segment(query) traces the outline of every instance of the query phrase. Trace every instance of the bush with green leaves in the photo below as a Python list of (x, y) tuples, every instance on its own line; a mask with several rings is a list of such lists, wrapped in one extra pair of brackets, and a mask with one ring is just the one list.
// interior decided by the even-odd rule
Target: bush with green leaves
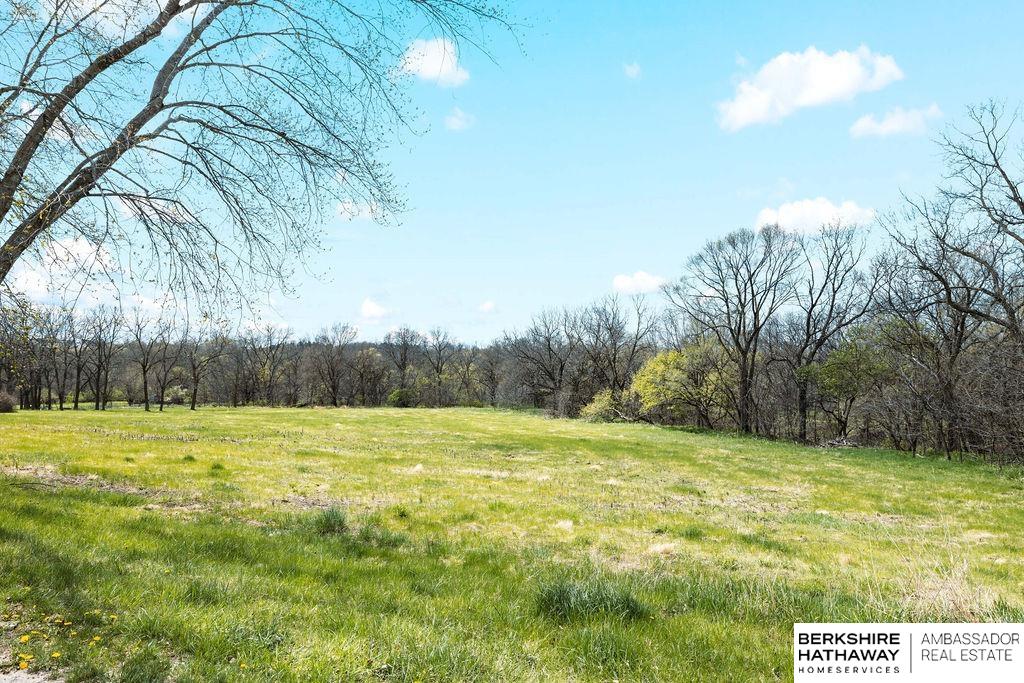
[(391, 407), (407, 408), (414, 407), (418, 404), (418, 397), (414, 389), (408, 388), (403, 389), (395, 389), (387, 396), (387, 405)]
[(699, 427), (711, 428), (727, 400), (724, 387), (729, 386), (732, 381), (728, 364), (723, 357), (721, 349), (710, 344), (691, 344), (680, 350), (673, 350), (660, 353), (649, 360), (635, 376), (630, 389), (638, 398), (640, 407), (648, 418), (656, 421), (677, 424), (690, 422)]

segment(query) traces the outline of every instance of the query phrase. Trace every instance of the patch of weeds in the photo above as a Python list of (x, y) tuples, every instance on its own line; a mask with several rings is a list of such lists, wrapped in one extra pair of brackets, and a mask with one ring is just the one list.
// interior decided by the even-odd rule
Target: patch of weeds
[(195, 462), (196, 458), (192, 455), (184, 455), (182, 459), (183, 462)]
[(168, 659), (155, 647), (150, 643), (133, 654), (124, 662), (118, 680), (122, 683), (160, 683), (167, 680), (171, 669), (171, 665)]
[(792, 550), (787, 544), (772, 538), (762, 531), (754, 533), (741, 534), (739, 539), (748, 544), (760, 547), (764, 549), (782, 554), (792, 554)]
[(225, 466), (220, 462), (218, 461), (211, 464), (210, 469), (211, 473), (218, 473), (223, 472), (226, 470)]
[(404, 534), (389, 529), (376, 520), (371, 518), (365, 522), (358, 532), (357, 539), (362, 544), (384, 549), (392, 549), (397, 548), (405, 544), (408, 539)]
[(573, 669), (591, 674), (603, 679), (614, 679), (636, 673), (644, 659), (641, 645), (618, 625), (606, 623), (586, 626), (568, 635), (565, 642), (568, 651), (574, 655), (571, 664)]
[(829, 529), (839, 529), (849, 526), (848, 522), (836, 516), (820, 512), (806, 512), (789, 515), (789, 521), (799, 524), (811, 525)]
[(145, 503), (147, 499), (139, 495), (130, 493), (114, 492), (104, 492), (105, 494), (100, 498), (104, 504), (114, 507), (135, 507)]
[(637, 598), (626, 588), (608, 579), (594, 577), (585, 580), (575, 581), (561, 578), (542, 585), (537, 594), (536, 601), (538, 612), (547, 617), (561, 621), (584, 619), (598, 615), (610, 616), (628, 620), (645, 618), (650, 615), (650, 608)]
[(692, 525), (681, 529), (678, 533), (679, 537), (689, 540), (698, 541), (703, 539), (706, 535), (705, 530), (698, 526)]
[(516, 506), (501, 500), (496, 500), (494, 501), (490, 501), (487, 506), (489, 511), (503, 513), (512, 513), (517, 510)]
[(342, 535), (347, 534), (350, 529), (346, 513), (345, 511), (337, 507), (330, 507), (316, 513), (313, 517), (311, 523), (313, 531), (321, 536)]
[(388, 681), (449, 680), (465, 681), (498, 680), (502, 679), (496, 672), (490, 669), (487, 661), (479, 657), (460, 640), (449, 636), (424, 643), (416, 643), (411, 639), (400, 641), (391, 647), (391, 651), (382, 655), (383, 662), (373, 662), (372, 671), (377, 679)]
[(286, 640), (285, 632), (276, 621), (256, 621), (252, 622), (231, 624), (226, 630), (227, 640), (238, 650), (246, 649), (254, 647), (272, 652), (278, 649)]
[(688, 495), (696, 497), (702, 497), (705, 493), (704, 489), (696, 483), (685, 479), (681, 479), (673, 485), (669, 487), (671, 491), (684, 495)]
[(92, 662), (85, 661), (75, 664), (67, 673), (65, 679), (66, 683), (91, 683), (95, 681), (103, 681), (106, 677), (105, 671), (97, 664)]
[(402, 505), (398, 505), (393, 508), (393, 512), (395, 516), (399, 519), (408, 519), (411, 515), (410, 511), (406, 507)]
[(183, 592), (183, 596), (186, 601), (196, 604), (203, 605), (214, 605), (224, 600), (227, 596), (228, 591), (226, 586), (217, 580), (202, 578), (196, 578), (189, 581)]
[(473, 522), (478, 520), (478, 514), (474, 511), (471, 510), (467, 511), (463, 511), (451, 516), (452, 523), (456, 523)]
[(444, 586), (443, 581), (437, 578), (418, 578), (412, 580), (409, 585), (409, 589), (413, 594), (429, 597), (436, 597), (442, 594)]
[(441, 558), (449, 556), (452, 552), (451, 545), (447, 540), (443, 539), (432, 538), (427, 541), (425, 548), (425, 553), (427, 557), (434, 558)]
[(127, 455), (124, 459), (124, 461), (130, 463), (134, 463), (135, 461), (134, 457), (128, 456)]

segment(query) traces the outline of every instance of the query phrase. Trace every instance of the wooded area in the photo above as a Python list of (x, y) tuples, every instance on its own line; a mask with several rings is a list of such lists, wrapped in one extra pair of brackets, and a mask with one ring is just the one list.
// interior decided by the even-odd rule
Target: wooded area
[(113, 400), (161, 408), (168, 403), (238, 405), (429, 406), (476, 405), (542, 408), (556, 415), (646, 421), (738, 430), (775, 438), (884, 444), (904, 450), (983, 454), (1004, 462), (1024, 458), (1024, 349), (1020, 323), (1024, 302), (1024, 207), (1018, 170), (1008, 165), (1008, 126), (996, 104), (971, 110), (972, 130), (943, 141), (949, 181), (933, 198), (914, 200), (879, 221), (890, 242), (869, 250), (867, 226), (826, 225), (814, 234), (794, 234), (773, 226), (739, 230), (707, 244), (688, 259), (682, 279), (664, 290), (665, 307), (652, 300), (607, 298), (580, 309), (550, 309), (537, 314), (528, 326), (484, 347), (461, 343), (440, 327), (424, 333), (403, 326), (376, 342), (357, 342), (355, 326), (333, 324), (311, 338), (298, 338), (286, 328), (268, 324), (232, 334), (211, 324), (187, 325), (176, 308), (147, 315), (101, 307), (81, 314), (71, 309), (23, 305), (4, 307), (2, 381), (25, 408), (105, 407)]

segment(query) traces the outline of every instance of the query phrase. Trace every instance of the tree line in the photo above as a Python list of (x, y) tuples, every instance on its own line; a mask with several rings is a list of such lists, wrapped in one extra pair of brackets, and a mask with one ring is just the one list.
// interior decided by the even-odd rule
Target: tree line
[(608, 297), (578, 309), (547, 309), (487, 346), (461, 343), (442, 327), (423, 332), (402, 326), (375, 342), (358, 341), (355, 327), (339, 323), (305, 338), (272, 324), (230, 334), (207, 323), (191, 327), (166, 310), (149, 314), (98, 308), (80, 316), (70, 309), (7, 305), (0, 320), (0, 381), (25, 408), (76, 408), (86, 401), (99, 410), (118, 400), (160, 410), (169, 403), (231, 405), (428, 406), (481, 405), (540, 408), (556, 415), (601, 420), (633, 420), (735, 431), (808, 442), (856, 442), (954, 456), (972, 452), (1004, 463), (1024, 460), (1024, 194), (1011, 143), (1012, 123), (994, 103), (970, 110), (971, 128), (940, 140), (947, 173), (933, 198), (907, 198), (901, 207), (879, 218), (873, 239), (865, 227), (830, 223), (811, 233), (794, 233), (773, 225), (738, 230), (708, 242), (686, 261), (682, 277), (651, 299)]

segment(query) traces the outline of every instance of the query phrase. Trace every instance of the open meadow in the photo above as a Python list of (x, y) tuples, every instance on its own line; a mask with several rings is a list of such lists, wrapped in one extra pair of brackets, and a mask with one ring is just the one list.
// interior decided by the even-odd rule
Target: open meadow
[(867, 449), (815, 449), (742, 437), (637, 425), (589, 423), (482, 409), (251, 409), (28, 413), (0, 415), (0, 671), (52, 669), (68, 680), (567, 680), (790, 679), (793, 621), (1024, 620), (1024, 477), (1020, 471)]
[(760, 440), (633, 425), (603, 425), (484, 410), (252, 410), (42, 413), (0, 416), (4, 484), (0, 507), (0, 576), (5, 668), (54, 669), (70, 680), (294, 680), (571, 679), (586, 680), (785, 679), (789, 677), (794, 621), (973, 620), (980, 617), (1022, 622), (1024, 482), (1020, 472), (867, 450), (817, 450)]

